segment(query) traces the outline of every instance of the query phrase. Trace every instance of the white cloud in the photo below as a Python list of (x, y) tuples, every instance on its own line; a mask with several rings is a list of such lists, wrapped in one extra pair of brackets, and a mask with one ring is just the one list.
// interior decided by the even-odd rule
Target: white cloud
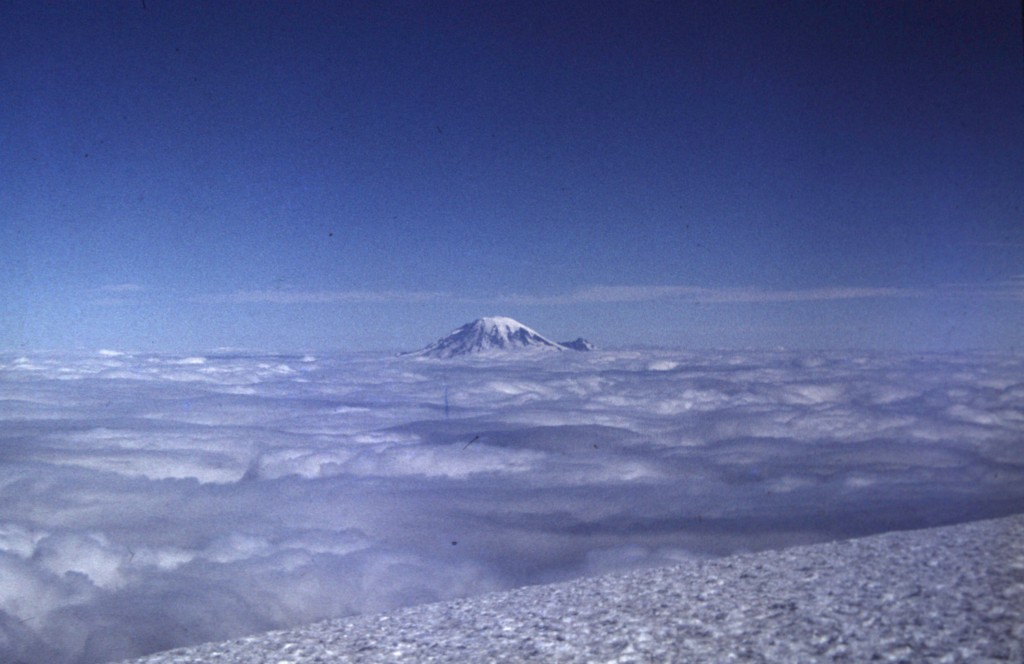
[(644, 352), (577, 354), (510, 362), (427, 362), (364, 355), (311, 357), (228, 352), (192, 358), (119, 353), (0, 355), (0, 661), (94, 662), (336, 616), (636, 566), (1004, 513), (1024, 503), (1024, 451), (1020, 446), (1024, 392), (1024, 359), (1014, 356)]
[(104, 533), (64, 533), (46, 536), (38, 542), (32, 555), (33, 562), (48, 570), (59, 577), (63, 577), (71, 573), (78, 573), (87, 577), (92, 584), (100, 588), (115, 589), (123, 584), (124, 580), (120, 570), (130, 554), (126, 547), (113, 545)]

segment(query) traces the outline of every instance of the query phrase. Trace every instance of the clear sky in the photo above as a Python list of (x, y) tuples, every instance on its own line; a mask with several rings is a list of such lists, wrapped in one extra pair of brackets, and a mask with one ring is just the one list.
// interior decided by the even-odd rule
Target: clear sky
[(420, 347), (467, 321), (485, 315), (511, 315), (556, 340), (584, 335), (600, 345), (1021, 350), (1024, 315), (1024, 74), (1020, 4), (1016, 0), (976, 2), (322, 2), (29, 2), (0, 4), (0, 349), (107, 348), (184, 352), (226, 346), (265, 349), (406, 349)]

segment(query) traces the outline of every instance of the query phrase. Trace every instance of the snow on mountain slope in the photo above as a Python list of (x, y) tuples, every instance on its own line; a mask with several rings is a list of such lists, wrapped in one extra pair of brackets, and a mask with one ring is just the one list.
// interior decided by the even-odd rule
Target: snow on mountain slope
[(426, 347), (409, 355), (437, 358), (449, 358), (469, 355), (497, 353), (509, 351), (561, 351), (567, 348), (548, 339), (534, 330), (511, 318), (505, 317), (484, 317), (455, 329), (451, 333)]

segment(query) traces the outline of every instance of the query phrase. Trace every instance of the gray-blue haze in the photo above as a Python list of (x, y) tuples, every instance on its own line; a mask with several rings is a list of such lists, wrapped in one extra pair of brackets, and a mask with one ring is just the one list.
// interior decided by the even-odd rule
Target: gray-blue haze
[(1024, 358), (1005, 355), (909, 355), (833, 353), (623, 351), (561, 354), (510, 361), (433, 361), (375, 355), (297, 356), (216, 353), (193, 357), (112, 353), (2, 355), (0, 366), (0, 661), (98, 662), (316, 620), (615, 570), (1013, 513), (1024, 510)]

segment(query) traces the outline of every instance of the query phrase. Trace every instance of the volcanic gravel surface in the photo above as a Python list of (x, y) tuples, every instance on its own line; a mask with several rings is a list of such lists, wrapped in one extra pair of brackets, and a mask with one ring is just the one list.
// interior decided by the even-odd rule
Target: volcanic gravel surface
[(178, 664), (191, 662), (297, 664), (320, 662), (684, 662), (702, 661), (805, 662), (811, 661), (892, 662), (1024, 662), (1024, 514), (1005, 518), (924, 530), (891, 533), (852, 540), (706, 560), (413, 607), (386, 614), (341, 619), (224, 642), (165, 652), (132, 661), (150, 664)]

